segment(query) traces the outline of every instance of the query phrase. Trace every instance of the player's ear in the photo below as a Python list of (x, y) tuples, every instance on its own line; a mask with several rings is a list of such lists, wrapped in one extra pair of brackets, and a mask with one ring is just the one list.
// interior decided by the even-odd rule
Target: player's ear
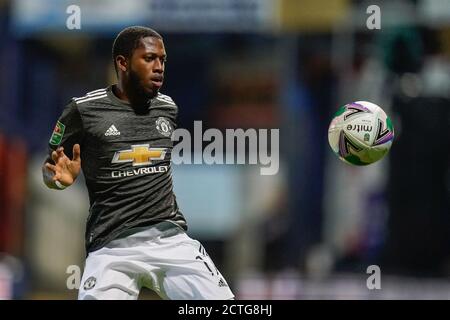
[(117, 55), (119, 56), (116, 56), (115, 60), (118, 70), (123, 70), (121, 71), (125, 72), (127, 71), (128, 63), (127, 59), (122, 55)]

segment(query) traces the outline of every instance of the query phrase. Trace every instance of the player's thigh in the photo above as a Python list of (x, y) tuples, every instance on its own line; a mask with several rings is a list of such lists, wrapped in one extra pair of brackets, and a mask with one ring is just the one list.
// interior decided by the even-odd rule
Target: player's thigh
[(137, 278), (137, 273), (133, 269), (133, 264), (121, 257), (117, 257), (112, 254), (99, 254), (94, 252), (87, 257), (85, 267), (79, 290), (78, 299), (82, 300), (86, 299), (129, 300), (134, 300), (138, 298), (139, 292), (139, 288)]
[(189, 238), (185, 233), (180, 244), (174, 247), (173, 257), (176, 259), (172, 262), (168, 262), (163, 281), (163, 293), (168, 299), (177, 300), (185, 299), (198, 300), (206, 299), (215, 300), (221, 300), (232, 299), (234, 296), (226, 281), (209, 256), (204, 248), (199, 241)]

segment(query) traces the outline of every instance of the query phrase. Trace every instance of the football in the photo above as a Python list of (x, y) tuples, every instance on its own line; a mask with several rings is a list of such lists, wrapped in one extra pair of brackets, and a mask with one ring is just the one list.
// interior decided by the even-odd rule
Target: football
[(394, 130), (392, 122), (382, 108), (373, 103), (365, 101), (356, 101), (340, 107), (334, 116), (330, 124), (328, 132), (328, 137), (329, 143), (334, 153), (343, 161), (352, 165), (362, 166), (371, 164), (381, 159), (387, 154), (391, 147), (394, 137)]

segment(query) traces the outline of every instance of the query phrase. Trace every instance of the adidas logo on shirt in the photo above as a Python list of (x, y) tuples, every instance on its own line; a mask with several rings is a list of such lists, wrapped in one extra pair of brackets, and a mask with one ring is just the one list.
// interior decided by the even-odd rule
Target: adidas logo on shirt
[(120, 135), (120, 131), (118, 131), (116, 127), (113, 125), (111, 125), (105, 133), (105, 136), (115, 136)]

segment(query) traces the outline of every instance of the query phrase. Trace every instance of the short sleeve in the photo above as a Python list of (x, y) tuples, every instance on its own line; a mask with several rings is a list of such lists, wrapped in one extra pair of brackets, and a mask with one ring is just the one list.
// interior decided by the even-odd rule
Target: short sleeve
[(81, 145), (83, 137), (83, 126), (82, 119), (80, 113), (76, 104), (72, 100), (72, 102), (65, 106), (61, 115), (56, 123), (48, 144), (49, 148), (49, 154), (60, 146), (64, 146), (64, 153), (70, 158), (72, 158), (73, 145), (77, 143)]

